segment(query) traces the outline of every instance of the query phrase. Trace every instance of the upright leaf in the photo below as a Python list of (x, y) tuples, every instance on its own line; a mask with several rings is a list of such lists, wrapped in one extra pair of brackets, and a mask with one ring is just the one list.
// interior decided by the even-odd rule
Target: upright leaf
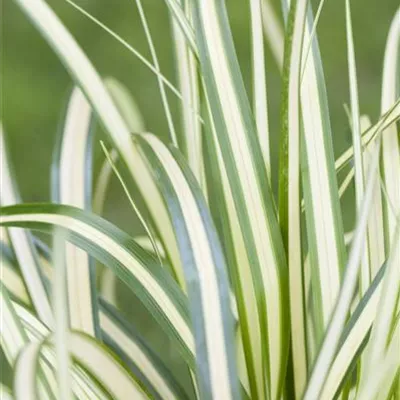
[(301, 220), (300, 163), (300, 115), (301, 111), (300, 98), (300, 81), (301, 59), (303, 44), (303, 35), (306, 13), (307, 1), (300, 1), (292, 4), (287, 25), (286, 50), (283, 75), (284, 89), (284, 96), (282, 106), (282, 131), (279, 178), (279, 204), (280, 224), (287, 250), (289, 274), (289, 286), (292, 357), (295, 389), (295, 395), (298, 399), (305, 387), (307, 373), (307, 365), (305, 319), (305, 311), (304, 278), (302, 261)]
[[(247, 282), (252, 287), (249, 295), (254, 297), (256, 303), (257, 319), (252, 321), (251, 329), (263, 339), (253, 342), (253, 349), (244, 349), (258, 355), (259, 359), (253, 367), (256, 372), (257, 387), (252, 387), (252, 395), (263, 397), (268, 390), (272, 398), (279, 398), (281, 393), (288, 349), (287, 316), (284, 310), (284, 303), (287, 298), (287, 284), (285, 255), (277, 220), (273, 197), (269, 186), (267, 173), (254, 123), (235, 52), (224, 1), (211, 0), (201, 1), (197, 0), (194, 5), (195, 11), (195, 31), (199, 52), (206, 94), (211, 112), (212, 122), (218, 135), (209, 140), (216, 140), (223, 162), (233, 202), (229, 207), (234, 213), (235, 217), (230, 222), (240, 249), (245, 249), (244, 258), (248, 260), (242, 267), (250, 278)], [(266, 379), (271, 387), (265, 388)]]
[(250, 0), (251, 31), (252, 51), (252, 67), (253, 111), (255, 116), (256, 128), (264, 160), (269, 177), (271, 177), (270, 152), (270, 146), (267, 99), (266, 74), (264, 50), (264, 41), (262, 27), (262, 17), (261, 0)]
[[(394, 243), (394, 237), (397, 224), (397, 219), (400, 214), (400, 145), (398, 132), (396, 128), (396, 124), (392, 124), (387, 130), (382, 133), (382, 158), (384, 181), (387, 195), (384, 202), (386, 214), (386, 233), (387, 237), (386, 244), (386, 248), (390, 249)], [(381, 102), (381, 110), (384, 114), (393, 103), (400, 97), (399, 86), (399, 70), (400, 64), (399, 60), (400, 52), (400, 7), (394, 17), (388, 36), (385, 53), (383, 69), (382, 95)], [(400, 264), (400, 258), (396, 261)]]
[(231, 310), (229, 284), (224, 258), (217, 235), (199, 187), (189, 169), (182, 162), (177, 162), (165, 146), (155, 136), (147, 135), (138, 139), (141, 148), (154, 170), (159, 185), (167, 204), (175, 230), (185, 274), (191, 306), (191, 314), (196, 346), (197, 375), (200, 397), (206, 399), (239, 399), (241, 395), (237, 378), (234, 345), (234, 323)]
[[(351, 113), (353, 146), (354, 150), (354, 162), (356, 197), (356, 208), (358, 214), (360, 211), (364, 194), (364, 169), (361, 144), (361, 137), (360, 114), (358, 96), (358, 90), (356, 64), (352, 26), (350, 5), (349, 0), (346, 0), (346, 26), (348, 57), (348, 63), (350, 90)], [(360, 292), (362, 296), (369, 286), (371, 279), (371, 274), (368, 255), (368, 247), (366, 247), (361, 263), (360, 278)]]
[[(185, 145), (180, 147), (186, 150), (183, 152), (186, 154), (189, 164), (198, 181), (202, 182), (203, 165), (202, 154), (202, 142), (201, 121), (199, 120), (200, 108), (200, 79), (198, 75), (198, 61), (196, 55), (188, 43), (184, 33), (176, 20), (176, 16), (172, 16), (172, 25), (175, 48), (175, 56), (177, 67), (177, 72), (180, 91), (182, 95), (181, 112), (182, 110), (182, 141)], [(183, 0), (180, 5), (185, 12), (186, 18), (190, 21), (192, 17), (190, 1)]]
[[(324, 78), (318, 44), (316, 37), (311, 38), (311, 34), (313, 23), (311, 8), (309, 8), (304, 34), (302, 68), (303, 74), (300, 92), (303, 130), (302, 141), (302, 155), (301, 159), (303, 175), (303, 187), (305, 202), (305, 211), (313, 290), (317, 307), (318, 335), (317, 340), (321, 340), (323, 331), (327, 326), (339, 292), (341, 275), (344, 267), (345, 257), (344, 234), (342, 224), (332, 144), (332, 135), (329, 118), (329, 112)], [(310, 56), (306, 58), (305, 54), (309, 41), (312, 40)], [(292, 3), (286, 0), (286, 4)]]
[[(93, 124), (91, 107), (79, 88), (75, 88), (71, 95), (67, 108), (64, 126), (60, 132), (60, 136), (54, 154), (52, 177), (52, 186), (53, 198), (55, 202), (84, 209), (91, 209), (92, 177), (92, 142)], [(87, 253), (69, 243), (66, 243), (65, 255), (68, 295), (68, 309), (71, 328), (94, 335), (96, 328), (97, 299), (95, 293), (95, 272), (90, 264), (90, 260)]]
[(366, 231), (368, 223), (369, 212), (373, 201), (373, 195), (377, 184), (376, 173), (379, 161), (380, 146), (375, 149), (367, 180), (366, 189), (361, 211), (359, 215), (358, 221), (345, 271), (345, 273), (339, 296), (328, 327), (321, 347), (316, 359), (304, 396), (304, 400), (311, 400), (319, 397), (336, 352), (345, 324), (356, 286), (361, 261), (366, 243)]

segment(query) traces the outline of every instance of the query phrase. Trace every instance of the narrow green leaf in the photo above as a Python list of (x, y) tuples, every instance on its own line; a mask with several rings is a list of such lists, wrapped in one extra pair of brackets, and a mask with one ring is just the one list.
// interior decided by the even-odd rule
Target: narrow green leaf
[(107, 77), (104, 81), (107, 88), (110, 94), (122, 116), (126, 122), (129, 129), (132, 133), (140, 133), (145, 131), (145, 123), (141, 112), (137, 103), (132, 95), (129, 91), (121, 82), (116, 79), (112, 77)]
[[(176, 96), (182, 101), (182, 96), (179, 92), (177, 88), (149, 61), (137, 50), (132, 46), (129, 43), (103, 23), (77, 4), (70, 0), (64, 0), (68, 3), (78, 11), (84, 16), (101, 28), (112, 37), (133, 54), (148, 68), (163, 81), (163, 82), (172, 92)], [(126, 122), (129, 124), (129, 117)]]
[(380, 146), (375, 149), (367, 180), (365, 194), (361, 211), (359, 217), (344, 275), (343, 281), (337, 301), (321, 347), (314, 365), (304, 396), (304, 400), (312, 400), (319, 398), (321, 391), (335, 355), (343, 330), (356, 285), (360, 264), (364, 249), (367, 225), (370, 208), (372, 204), (374, 191), (376, 187), (376, 172), (379, 161)]
[[(378, 307), (380, 311), (377, 315), (371, 334), (371, 337), (366, 352), (366, 365), (362, 372), (360, 386), (361, 393), (365, 393), (368, 381), (373, 374), (376, 365), (384, 362), (391, 340), (391, 333), (398, 309), (398, 305), (400, 289), (400, 271), (399, 267), (400, 253), (400, 219), (397, 219), (397, 226), (393, 238), (393, 242), (387, 263), (387, 271), (383, 282), (381, 295), (379, 300)], [(393, 339), (398, 345), (400, 337), (398, 329), (394, 331)], [(397, 358), (397, 367), (400, 368), (400, 360)]]
[(306, 60), (303, 55), (310, 40), (313, 23), (311, 8), (308, 4), (308, 16), (304, 34), (302, 67), (304, 75), (301, 85), (302, 120), (304, 131), (302, 138), (302, 155), (303, 187), (305, 202), (305, 211), (312, 278), (313, 293), (316, 297), (315, 302), (318, 306), (317, 314), (318, 330), (317, 342), (322, 339), (321, 334), (327, 326), (339, 292), (341, 276), (344, 266), (346, 253), (343, 239), (344, 235), (341, 216), (332, 143), (332, 135), (329, 118), (329, 111), (322, 65), (317, 39), (313, 37), (310, 55)]
[(286, 51), (283, 70), (284, 96), (282, 106), (282, 132), (279, 176), (279, 206), (280, 224), (287, 252), (289, 273), (289, 285), (291, 336), (291, 357), (293, 361), (293, 370), (295, 390), (295, 397), (299, 398), (304, 390), (307, 374), (307, 365), (305, 321), (305, 297), (303, 291), (303, 278), (301, 231), (301, 212), (300, 173), (300, 81), (301, 59), (303, 44), (303, 34), (306, 15), (306, 2), (292, 3), (287, 22)]
[[(384, 113), (375, 124), (371, 126), (362, 133), (362, 143), (363, 147), (371, 146), (370, 145), (378, 135), (378, 134), (387, 129), (393, 124), (400, 119), (400, 98), (391, 104), (387, 112)], [(341, 171), (348, 163), (353, 157), (353, 148), (351, 145), (347, 150), (342, 153), (335, 161), (335, 166), (337, 173)]]
[(190, 46), (193, 53), (197, 55), (198, 50), (197, 49), (196, 39), (195, 34), (191, 25), (190, 21), (185, 13), (185, 10), (183, 9), (179, 0), (164, 0), (168, 7), (174, 19), (179, 26), (187, 41)]
[[(181, 106), (182, 114), (182, 132), (183, 130), (182, 141), (183, 145), (181, 147), (186, 155), (190, 166), (198, 181), (202, 182), (203, 165), (202, 154), (202, 141), (201, 122), (198, 116), (200, 113), (200, 79), (198, 76), (198, 71), (196, 54), (192, 50), (188, 44), (184, 34), (175, 18), (171, 18), (175, 48), (175, 56), (177, 68), (177, 73), (182, 100)], [(192, 16), (190, 1), (185, 0), (181, 2), (182, 6), (188, 19), (191, 20)]]
[(134, 211), (152, 244), (153, 250), (156, 255), (161, 267), (162, 265), (162, 260), (160, 255), (158, 251), (158, 247), (156, 243), (155, 238), (151, 230), (150, 226), (149, 226), (136, 205), (121, 175), (115, 165), (110, 154), (102, 141), (101, 140), (101, 145), (104, 152), (108, 161), (121, 184), (130, 204)]
[(386, 268), (386, 263), (381, 268), (363, 297), (359, 303), (345, 327), (343, 333), (338, 349), (328, 375), (325, 381), (323, 390), (321, 394), (321, 398), (335, 398), (335, 394), (337, 394), (345, 377), (355, 366), (361, 352), (365, 347), (372, 326), (375, 320), (378, 307), (379, 298), (382, 290), (382, 282)]
[[(370, 274), (372, 280), (376, 275), (380, 267), (386, 259), (385, 244), (384, 219), (382, 192), (381, 187), (375, 191), (374, 199), (370, 214), (368, 226), (368, 253), (370, 265)], [(364, 177), (368, 170), (374, 150), (374, 146), (378, 145), (376, 142), (375, 145), (365, 148), (363, 155), (364, 167)], [(369, 118), (365, 116), (361, 116), (361, 129), (370, 127), (371, 125)], [(381, 175), (380, 170), (380, 166), (378, 166), (377, 176), (380, 180)]]
[(207, 140), (205, 166), (208, 184), (207, 188), (211, 210), (216, 224), (223, 242), (238, 308), (239, 320), (237, 347), (239, 354), (243, 354), (242, 361), (246, 364), (240, 368), (241, 380), (246, 382), (246, 387), (249, 393), (257, 393), (257, 390), (262, 390), (259, 385), (263, 385), (263, 376), (262, 361), (264, 356), (260, 329), (256, 329), (260, 322), (256, 294), (258, 281), (247, 256), (243, 235), (239, 226), (239, 217), (235, 209), (233, 197), (217, 140), (215, 128), (211, 122), (205, 126), (210, 129), (206, 134)]
[[(53, 317), (46, 289), (43, 283), (40, 271), (40, 267), (36, 252), (33, 246), (31, 239), (27, 233), (17, 229), (8, 229), (8, 233), (17, 259), (22, 271), (29, 294), (32, 299), (35, 308), (41, 318), (48, 326), (52, 326), (53, 322)], [(0, 204), (4, 206), (15, 204), (20, 202), (20, 198), (13, 174), (11, 165), (7, 151), (5, 138), (2, 126), (0, 122), (0, 151), (1, 173), (1, 181)]]
[(155, 136), (146, 135), (137, 139), (141, 148), (152, 167), (161, 191), (167, 204), (175, 230), (185, 274), (191, 306), (191, 313), (196, 343), (196, 352), (197, 374), (200, 396), (205, 399), (240, 399), (240, 392), (236, 370), (234, 347), (234, 323), (231, 311), (229, 283), (227, 278), (225, 262), (216, 232), (200, 189), (190, 170), (183, 164), (183, 160), (176, 160), (168, 150)]
[[(383, 169), (382, 169), (387, 197), (385, 203), (387, 235), (386, 246), (388, 250), (394, 243), (394, 237), (397, 224), (397, 219), (400, 214), (400, 145), (398, 132), (394, 123), (387, 130), (382, 132), (382, 159)], [(386, 47), (384, 60), (382, 89), (381, 108), (382, 113), (387, 112), (392, 103), (400, 97), (398, 69), (400, 64), (399, 58), (400, 54), (400, 8), (398, 8), (393, 20), (388, 36)], [(396, 262), (400, 265), (400, 257)], [(394, 209), (390, 206), (394, 204)]]
[(201, 1), (197, 0), (194, 4), (195, 12), (194, 22), (206, 94), (215, 130), (218, 134), (209, 141), (217, 143), (225, 169), (233, 203), (226, 208), (234, 210), (235, 217), (230, 222), (240, 249), (244, 249), (248, 264), (243, 265), (253, 281), (250, 295), (255, 296), (257, 317), (250, 329), (259, 330), (260, 341), (253, 343), (256, 347), (252, 350), (260, 359), (256, 368), (257, 388), (253, 388), (253, 396), (265, 397), (266, 382), (270, 382), (269, 390), (273, 398), (279, 398), (282, 389), (288, 346), (287, 315), (284, 310), (284, 303), (287, 298), (287, 276), (285, 256), (273, 198), (268, 182), (268, 177), (253, 119), (236, 56), (224, 2), (212, 0)]
[(266, 74), (264, 48), (264, 41), (262, 27), (262, 17), (261, 0), (250, 0), (251, 31), (252, 51), (252, 78), (253, 100), (253, 106), (257, 132), (261, 149), (269, 178), (271, 178), (270, 145), (268, 118), (267, 91), (266, 82)]
[[(178, 148), (178, 143), (176, 133), (172, 116), (167, 96), (165, 90), (164, 83), (158, 74), (157, 76), (159, 89), (163, 106), (167, 121), (171, 140), (174, 145)], [(154, 66), (160, 72), (160, 68), (157, 55), (153, 41), (144, 11), (141, 0), (135, 0), (138, 9), (141, 22), (143, 26), (146, 38), (150, 51)]]
[[(346, 28), (348, 55), (348, 63), (350, 90), (351, 113), (352, 129), (352, 135), (354, 154), (355, 187), (356, 199), (356, 208), (358, 214), (360, 211), (364, 194), (364, 169), (361, 142), (360, 109), (359, 111), (358, 90), (357, 77), (355, 55), (350, 5), (349, 0), (346, 0)], [(368, 255), (368, 246), (366, 246), (361, 262), (360, 277), (360, 294), (363, 295), (369, 286), (371, 281), (371, 270)]]
[[(54, 334), (56, 357), (56, 371), (58, 387), (57, 396), (57, 400), (70, 400), (72, 392), (71, 393), (70, 365), (68, 335), (69, 329), (68, 322), (68, 306), (67, 283), (67, 267), (65, 254), (67, 250), (65, 247), (65, 238), (63, 234), (56, 229), (53, 238), (53, 261), (54, 267), (53, 292), (53, 306), (55, 317), (55, 323)], [(91, 320), (91, 314), (87, 317)], [(83, 268), (87, 265), (83, 264)]]
[[(109, 92), (131, 132), (139, 133), (145, 131), (145, 125), (140, 111), (134, 99), (127, 89), (119, 81), (109, 76), (105, 81), (106, 86)], [(109, 183), (113, 170), (112, 165), (106, 157), (101, 167), (97, 178), (93, 196), (93, 210), (98, 214), (102, 214)], [(118, 157), (118, 153), (114, 148), (110, 154), (111, 159), (113, 163), (116, 163)]]
[[(90, 210), (91, 204), (92, 176), (92, 139), (94, 122), (90, 105), (79, 88), (75, 88), (72, 92), (67, 107), (64, 126), (60, 132), (60, 136), (54, 152), (52, 172), (52, 189), (54, 202)], [(95, 272), (87, 253), (67, 242), (65, 252), (66, 262), (68, 297), (68, 309), (71, 328), (85, 332), (91, 335), (95, 335), (97, 315), (97, 300), (95, 294)]]

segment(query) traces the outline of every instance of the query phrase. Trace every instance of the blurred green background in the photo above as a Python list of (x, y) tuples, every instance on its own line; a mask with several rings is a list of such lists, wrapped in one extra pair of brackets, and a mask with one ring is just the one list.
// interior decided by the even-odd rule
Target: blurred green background
[[(10, 150), (24, 201), (47, 201), (50, 197), (49, 179), (52, 151), (64, 106), (73, 84), (68, 74), (46, 43), (17, 7), (12, 0), (2, 0), (1, 25), (1, 117), (8, 136)], [(101, 29), (80, 14), (63, 0), (47, 0), (76, 38), (102, 76), (114, 76), (129, 88), (140, 108), (148, 131), (166, 138), (167, 126), (155, 76), (136, 58)], [(361, 108), (362, 113), (369, 114), (374, 121), (379, 114), (381, 74), (386, 36), (394, 13), (399, 4), (399, 0), (352, 0), (352, 6)], [(350, 145), (351, 139), (343, 104), (349, 102), (345, 33), (344, 0), (327, 0), (317, 29), (327, 84), (336, 153)], [(76, 0), (76, 2), (119, 34), (150, 60), (150, 55), (134, 0)], [(143, 0), (145, 10), (156, 47), (162, 71), (171, 82), (176, 82), (169, 16), (163, 0)], [(227, 0), (237, 52), (245, 81), (250, 94), (250, 53), (248, 0)], [(279, 135), (280, 77), (271, 54), (267, 49), (268, 85), (270, 111), (273, 141), (272, 148), (273, 159), (276, 163)], [(119, 185), (113, 179), (106, 209), (106, 216), (128, 232), (137, 232), (138, 226)], [(158, 350), (168, 351), (152, 323), (144, 318), (142, 329), (148, 336), (154, 336), (153, 341)], [(352, 193), (350, 190), (344, 204), (346, 226), (350, 229), (353, 213), (350, 204)], [(171, 105), (177, 126), (179, 123), (179, 105), (174, 97), (170, 96)], [(104, 157), (97, 149), (95, 156), (96, 170)], [(134, 302), (135, 314), (143, 315), (138, 306)], [(319, 2), (313, 0), (314, 12)], [(279, 11), (279, 0), (273, 3)]]

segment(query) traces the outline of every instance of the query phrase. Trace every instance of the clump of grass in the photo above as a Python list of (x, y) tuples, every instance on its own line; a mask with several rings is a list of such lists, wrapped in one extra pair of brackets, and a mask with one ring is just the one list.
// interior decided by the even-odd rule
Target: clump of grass
[[(1, 304), (3, 312), (0, 333), (2, 349), (14, 372), (13, 389), (1, 387), (3, 398), (28, 399), (126, 399), (240, 399), (397, 399), (400, 393), (399, 323), (400, 261), (400, 146), (396, 123), (400, 116), (399, 81), (400, 9), (394, 17), (386, 46), (382, 86), (382, 115), (373, 125), (359, 110), (356, 63), (349, 0), (345, 2), (351, 126), (354, 144), (335, 161), (325, 85), (314, 20), (307, 0), (285, 1), (285, 37), (269, 5), (250, 0), (253, 83), (253, 103), (249, 103), (235, 52), (224, 2), (215, 0), (165, 0), (171, 14), (179, 84), (177, 89), (161, 73), (142, 3), (136, 0), (152, 56), (151, 62), (80, 7), (69, 2), (126, 46), (157, 75), (172, 145), (167, 145), (146, 130), (131, 94), (116, 80), (103, 81), (69, 32), (43, 0), (14, 0), (53, 48), (75, 82), (56, 149), (52, 171), (52, 202), (47, 204), (23, 204), (20, 198), (1, 129), (1, 241), (2, 249)], [(156, 355), (152, 346), (125, 317), (114, 296), (117, 277), (136, 296), (171, 343), (175, 353), (191, 374), (190, 388)], [(271, 165), (267, 91), (265, 71), (262, 7), (266, 34), (283, 73), (280, 166)], [(145, 239), (132, 237), (101, 217), (104, 198), (114, 169), (146, 233)], [(99, 120), (109, 135), (105, 163), (92, 191), (92, 126)], [(340, 199), (354, 177), (357, 221), (352, 232), (344, 234)], [(165, 91), (170, 90), (181, 100), (182, 129), (176, 129)], [(102, 263), (107, 271), (104, 284), (97, 288), (94, 260)], [(144, 201), (140, 208), (123, 177), (129, 174)], [(49, 249), (30, 230), (51, 233), (55, 245)], [(270, 188), (273, 178), (279, 181), (279, 201)], [(123, 163), (120, 175), (115, 162), (119, 158)]]

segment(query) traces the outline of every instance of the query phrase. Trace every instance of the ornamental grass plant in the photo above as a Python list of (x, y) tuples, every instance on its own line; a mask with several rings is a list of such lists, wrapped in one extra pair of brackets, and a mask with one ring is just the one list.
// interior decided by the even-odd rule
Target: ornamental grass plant
[[(166, 119), (167, 142), (145, 130), (142, 116), (131, 93), (115, 78), (102, 78), (63, 23), (44, 0), (13, 0), (58, 56), (75, 83), (65, 110), (51, 166), (51, 198), (48, 203), (24, 203), (20, 196), (7, 146), (5, 129), (1, 128), (1, 284), (1, 346), (5, 362), (13, 369), (12, 385), (1, 384), (2, 400), (139, 399), (263, 400), (400, 399), (400, 151), (398, 122), (400, 115), (400, 7), (388, 24), (387, 42), (382, 63), (381, 115), (375, 122), (360, 112), (350, 0), (342, 0), (346, 18), (348, 110), (353, 144), (335, 160), (327, 94), (317, 36), (317, 25), (324, 0), (314, 15), (308, 0), (282, 0), (284, 27), (267, 0), (243, 2), (243, 11), (250, 14), (252, 99), (247, 94), (238, 60), (224, 0), (164, 0), (170, 14), (178, 83), (175, 87), (162, 73), (142, 2), (135, 0), (151, 55), (150, 61), (77, 3), (66, 0), (75, 10), (110, 34), (137, 57), (156, 75)], [(144, 235), (130, 236), (102, 216), (111, 177), (117, 178)], [(270, 130), (264, 42), (268, 42), (282, 76), (280, 132)], [(140, 304), (173, 356), (163, 358), (131, 319), (137, 307), (122, 307), (118, 300), (118, 283), (123, 283), (127, 303)], [(356, 191), (352, 199), (357, 221), (350, 232), (345, 232), (341, 198), (351, 185)], [(93, 174), (93, 148), (102, 148), (104, 162), (99, 174)], [(168, 96), (176, 96), (180, 103), (180, 126), (173, 118)], [(93, 134), (95, 125), (101, 125), (108, 136), (101, 140)], [(271, 137), (279, 133), (279, 148), (273, 148)], [(271, 152), (279, 152), (279, 164), (271, 162)]]

